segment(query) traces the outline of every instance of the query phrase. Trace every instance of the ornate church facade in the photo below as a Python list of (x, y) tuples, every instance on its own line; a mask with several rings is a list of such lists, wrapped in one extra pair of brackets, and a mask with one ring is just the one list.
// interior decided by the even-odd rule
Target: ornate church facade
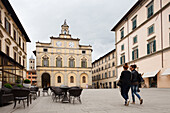
[(59, 34), (59, 37), (50, 37), (51, 41), (50, 43), (46, 43), (36, 42), (36, 51), (35, 49), (34, 53), (36, 56), (36, 62), (37, 82), (37, 86), (42, 87), (54, 86), (58, 86), (65, 85), (70, 87), (73, 86), (79, 86), (85, 88), (92, 85), (92, 65), (91, 67), (92, 59), (92, 47), (89, 45), (80, 45), (79, 43), (80, 39), (76, 38), (72, 38), (70, 34), (69, 33), (69, 27), (65, 21), (63, 25), (61, 27), (61, 34)]

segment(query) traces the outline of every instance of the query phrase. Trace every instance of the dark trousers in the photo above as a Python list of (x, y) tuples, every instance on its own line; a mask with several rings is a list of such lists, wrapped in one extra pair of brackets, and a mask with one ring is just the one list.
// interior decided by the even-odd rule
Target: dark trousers
[(121, 88), (121, 94), (122, 96), (125, 100), (126, 102), (129, 98), (128, 94), (130, 87), (130, 85), (122, 85)]

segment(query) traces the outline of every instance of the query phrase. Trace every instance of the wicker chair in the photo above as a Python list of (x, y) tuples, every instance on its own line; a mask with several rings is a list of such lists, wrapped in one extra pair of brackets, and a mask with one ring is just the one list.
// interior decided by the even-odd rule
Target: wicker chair
[(60, 102), (61, 97), (64, 95), (62, 89), (58, 88), (60, 87), (55, 87), (51, 89), (53, 89), (53, 93), (52, 96), (53, 102), (56, 98), (56, 103), (58, 99)]
[[(34, 101), (39, 95), (40, 97), (39, 87), (32, 87), (30, 88), (30, 92), (33, 96)], [(38, 92), (38, 96), (37, 94)]]
[(79, 88), (73, 88), (69, 90), (69, 102), (71, 103), (72, 98), (73, 100), (73, 105), (75, 101), (75, 98), (77, 98), (80, 103), (82, 103), (81, 100), (80, 96), (83, 89)]
[(20, 89), (13, 89), (12, 91), (14, 99), (14, 105), (13, 110), (16, 106), (16, 102), (19, 101), (19, 104), (22, 99), (24, 107), (25, 109), (25, 104), (24, 100), (27, 100), (27, 106), (29, 106), (29, 98), (30, 90), (26, 89), (22, 89), (24, 88)]

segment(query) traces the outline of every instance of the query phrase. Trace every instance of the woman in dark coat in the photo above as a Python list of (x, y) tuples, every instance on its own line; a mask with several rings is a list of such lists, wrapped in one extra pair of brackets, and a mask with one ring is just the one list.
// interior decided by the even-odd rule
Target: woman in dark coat
[(122, 96), (125, 100), (125, 105), (128, 106), (130, 101), (129, 98), (128, 93), (130, 88), (131, 82), (131, 73), (132, 72), (128, 71), (128, 64), (126, 63), (123, 67), (124, 69), (121, 74), (120, 78), (121, 86), (120, 85), (121, 89), (121, 94)]

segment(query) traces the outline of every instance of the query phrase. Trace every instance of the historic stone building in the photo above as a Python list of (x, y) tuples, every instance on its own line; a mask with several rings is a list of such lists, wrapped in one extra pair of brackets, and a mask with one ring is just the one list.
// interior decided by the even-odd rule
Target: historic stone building
[(118, 80), (121, 73), (123, 69), (123, 65), (124, 63), (133, 64), (137, 64), (138, 68), (138, 72), (143, 73), (143, 78), (145, 78), (145, 87), (170, 88), (170, 0), (138, 0), (135, 4), (112, 29), (115, 33), (116, 58), (117, 59), (116, 68), (117, 68)]
[(96, 60), (92, 63), (92, 77), (93, 87), (96, 88), (115, 88), (117, 87), (116, 82), (116, 70), (115, 66), (116, 60), (115, 55), (116, 57), (116, 51), (114, 48), (113, 50), (109, 52), (103, 56)]
[(22, 82), (23, 78), (26, 78), (27, 57), (27, 42), (30, 42), (30, 40), (27, 34), (18, 18), (9, 1), (7, 0), (1, 0), (0, 3), (0, 82), (3, 86), (5, 83), (9, 83), (13, 85), (17, 82)]
[(46, 43), (36, 42), (36, 51), (33, 52), (36, 56), (36, 63), (37, 81), (37, 85), (41, 87), (56, 86), (66, 85), (69, 86), (79, 86), (84, 88), (92, 85), (92, 71), (91, 73), (92, 68), (91, 64), (92, 60), (92, 55), (91, 57), (92, 51), (92, 47), (89, 45), (80, 45), (79, 43), (80, 39), (76, 38), (72, 38), (70, 34), (69, 33), (69, 27), (65, 21), (63, 25), (61, 27), (61, 34), (57, 37), (50, 37), (51, 41), (50, 43)]

